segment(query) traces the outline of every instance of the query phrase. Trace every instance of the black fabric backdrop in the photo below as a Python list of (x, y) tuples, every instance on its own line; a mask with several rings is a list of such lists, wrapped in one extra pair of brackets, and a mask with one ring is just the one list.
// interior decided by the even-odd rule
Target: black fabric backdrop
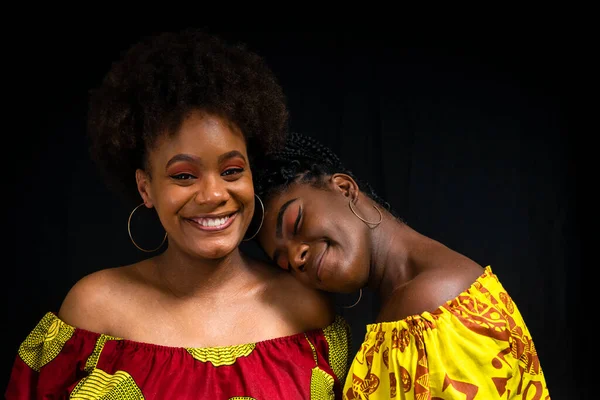
[[(575, 206), (577, 198), (575, 131), (570, 123), (573, 47), (550, 36), (530, 38), (522, 35), (477, 41), (413, 40), (389, 33), (354, 34), (350, 33), (228, 32), (207, 28), (229, 39), (242, 40), (266, 58), (284, 86), (291, 110), (291, 129), (314, 135), (337, 152), (356, 173), (367, 179), (413, 228), (465, 254), (482, 264), (491, 266), (518, 305), (532, 333), (554, 399), (586, 398), (584, 378), (575, 353), (584, 337), (571, 328), (576, 322), (580, 279), (583, 273)], [(130, 243), (125, 226), (130, 209), (105, 188), (88, 157), (84, 123), (88, 89), (97, 84), (118, 54), (150, 29), (91, 29), (60, 33), (45, 31), (32, 50), (12, 59), (16, 74), (21, 95), (18, 110), (26, 115), (13, 138), (17, 162), (8, 163), (14, 183), (5, 198), (14, 203), (7, 209), (12, 226), (6, 231), (14, 241), (7, 250), (15, 256), (5, 271), (4, 297), (6, 332), (0, 379), (6, 381), (19, 344), (47, 310), (57, 310), (68, 289), (83, 276), (98, 269), (131, 263), (145, 256)], [(353, 326), (355, 351), (364, 334), (364, 325), (374, 320), (377, 301), (367, 292), (358, 306), (343, 313)], [(351, 303), (356, 298), (348, 295), (339, 302)], [(85, 45), (74, 42), (85, 38)]]

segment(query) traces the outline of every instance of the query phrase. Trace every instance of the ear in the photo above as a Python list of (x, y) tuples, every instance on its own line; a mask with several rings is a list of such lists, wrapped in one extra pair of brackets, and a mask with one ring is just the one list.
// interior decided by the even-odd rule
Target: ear
[(331, 181), (335, 189), (340, 191), (343, 195), (354, 202), (355, 202), (358, 197), (359, 191), (360, 191), (357, 183), (353, 178), (346, 174), (341, 173), (337, 173), (331, 176)]
[(136, 182), (138, 191), (140, 194), (146, 207), (151, 208), (153, 207), (153, 202), (151, 193), (150, 189), (151, 185), (151, 180), (149, 175), (145, 171), (141, 169), (136, 169)]

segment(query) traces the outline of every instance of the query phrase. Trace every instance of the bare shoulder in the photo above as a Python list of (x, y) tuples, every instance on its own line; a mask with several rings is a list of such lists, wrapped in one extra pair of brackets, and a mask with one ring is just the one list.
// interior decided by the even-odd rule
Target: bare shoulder
[(294, 324), (297, 324), (298, 330), (304, 331), (323, 328), (331, 324), (335, 317), (333, 305), (331, 298), (327, 293), (314, 289), (304, 285), (287, 272), (276, 270), (276, 274), (274, 278), (271, 282), (271, 300), (285, 307), (286, 314), (293, 317)]
[(378, 318), (379, 321), (391, 321), (400, 320), (409, 316), (417, 315), (427, 312), (433, 312), (448, 301), (453, 299), (467, 289), (484, 273), (484, 269), (478, 265), (474, 263), (468, 265), (430, 270), (422, 273), (403, 287), (398, 289), (394, 295), (389, 299), (383, 307)]
[(109, 334), (112, 330), (113, 311), (117, 309), (122, 300), (125, 285), (131, 272), (131, 267), (117, 267), (97, 271), (85, 276), (75, 283), (64, 299), (58, 314), (59, 318), (67, 324), (94, 332)]

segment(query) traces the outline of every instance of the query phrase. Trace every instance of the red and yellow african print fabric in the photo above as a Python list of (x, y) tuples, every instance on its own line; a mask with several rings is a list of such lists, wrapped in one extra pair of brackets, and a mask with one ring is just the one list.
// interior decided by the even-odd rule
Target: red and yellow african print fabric
[(243, 345), (207, 348), (174, 348), (125, 340), (76, 328), (63, 322), (53, 313), (47, 313), (19, 347), (6, 394), (7, 400), (22, 399), (207, 399), (215, 400), (288, 399), (341, 399), (341, 388), (349, 366), (350, 331), (346, 322), (339, 315), (332, 324), (324, 329)]
[(400, 321), (380, 323), (368, 325), (365, 339), (350, 368), (343, 391), (344, 399), (354, 399), (479, 400), (508, 399), (546, 400), (550, 398), (538, 356), (531, 336), (517, 307), (488, 265), (485, 271), (471, 287), (433, 312), (409, 317)]

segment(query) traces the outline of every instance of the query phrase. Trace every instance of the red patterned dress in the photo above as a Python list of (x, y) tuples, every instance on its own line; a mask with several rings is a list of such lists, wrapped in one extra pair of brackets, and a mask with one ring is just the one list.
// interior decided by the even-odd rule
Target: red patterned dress
[(177, 348), (130, 341), (73, 327), (60, 320), (54, 313), (47, 313), (19, 347), (6, 394), (7, 400), (20, 399), (205, 399), (218, 400), (251, 399), (339, 399), (348, 367), (350, 344), (350, 329), (340, 316), (327, 328), (254, 343), (222, 347), (200, 348)]

